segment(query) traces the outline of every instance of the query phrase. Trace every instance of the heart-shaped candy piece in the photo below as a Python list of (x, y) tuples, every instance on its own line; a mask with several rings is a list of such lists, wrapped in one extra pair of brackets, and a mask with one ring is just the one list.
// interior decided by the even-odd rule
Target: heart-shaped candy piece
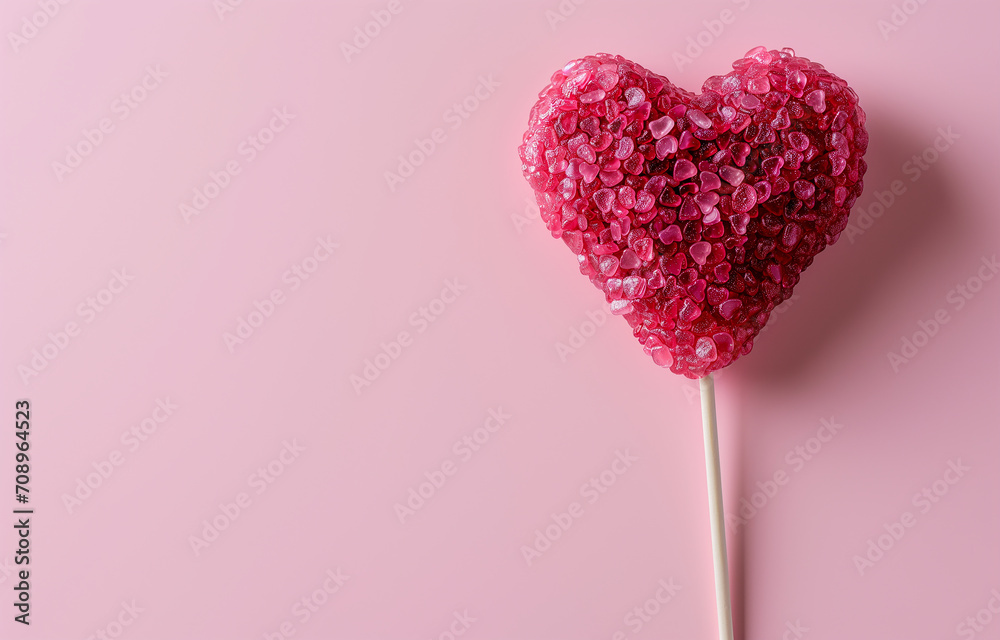
[(621, 57), (601, 54), (573, 61), (554, 74), (531, 111), (528, 128), (519, 151), (524, 175), (533, 187), (545, 226), (577, 255), (581, 272), (604, 292), (613, 312), (624, 317), (654, 363), (694, 379), (726, 366), (747, 352), (775, 306), (789, 297), (801, 273), (826, 246), (835, 242), (846, 226), (850, 209), (861, 193), (868, 136), (857, 95), (843, 80), (789, 49), (778, 51), (757, 47), (735, 62), (729, 74), (710, 77), (697, 95), (674, 86), (669, 80)]

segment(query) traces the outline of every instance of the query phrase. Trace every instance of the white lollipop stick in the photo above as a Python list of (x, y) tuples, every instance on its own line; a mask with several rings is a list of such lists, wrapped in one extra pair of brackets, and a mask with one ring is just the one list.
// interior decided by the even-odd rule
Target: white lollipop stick
[(731, 604), (722, 489), (715, 402), (714, 381), (710, 373), (700, 379), (700, 386), (708, 488), (717, 607), (720, 640), (733, 640), (732, 608)]

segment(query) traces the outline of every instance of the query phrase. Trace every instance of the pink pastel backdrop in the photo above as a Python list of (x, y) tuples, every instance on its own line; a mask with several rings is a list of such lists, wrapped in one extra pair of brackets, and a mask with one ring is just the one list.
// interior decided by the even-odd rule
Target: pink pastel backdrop
[[(652, 365), (618, 317), (603, 322), (599, 295), (535, 217), (516, 154), (528, 110), (552, 71), (575, 57), (599, 51), (622, 53), (692, 90), (754, 46), (791, 47), (848, 80), (862, 98), (871, 136), (865, 192), (852, 219), (900, 179), (907, 189), (866, 229), (821, 255), (750, 355), (717, 378), (728, 513), (738, 516), (741, 498), (762, 505), (729, 534), (740, 638), (1000, 638), (1000, 546), (998, 401), (1000, 284), (988, 268), (961, 310), (949, 293), (999, 252), (996, 196), (998, 5), (992, 2), (890, 1), (536, 2), (71, 2), (16, 0), (3, 3), (0, 226), (2, 402), (11, 419), (17, 398), (31, 401), (31, 628), (14, 622), (15, 609), (5, 604), (0, 637), (58, 639), (104, 634), (126, 638), (510, 638), (711, 638), (716, 633), (702, 446), (695, 384)], [(16, 537), (12, 513), (0, 530), (0, 602), (14, 602)], [(887, 356), (943, 308), (949, 320), (895, 371)], [(405, 181), (390, 189), (384, 174), (438, 129), (436, 147)], [(522, 550), (576, 502), (578, 518), (530, 565)], [(186, 220), (179, 208), (235, 160), (234, 172), (204, 210)], [(0, 436), (3, 509), (14, 509), (14, 434)], [(53, 169), (106, 117), (113, 127), (68, 174)], [(396, 507), (429, 476), (443, 485), (402, 523)], [(79, 329), (40, 371), (21, 369), (71, 322)], [(398, 357), (358, 394), (350, 380), (384, 349)], [(952, 138), (914, 182), (903, 164), (934, 145), (941, 129)], [(348, 57), (342, 49), (368, 22), (385, 17), (376, 37)], [(241, 345), (224, 340), (248, 316), (258, 325)], [(191, 545), (212, 520), (226, 527), (206, 545)], [(252, 156), (242, 144), (263, 129), (264, 146)], [(603, 473), (610, 486), (582, 494), (581, 486)], [(834, 437), (815, 440), (824, 419), (841, 426)], [(147, 81), (133, 107), (115, 100)], [(285, 275), (296, 264), (309, 278)]]

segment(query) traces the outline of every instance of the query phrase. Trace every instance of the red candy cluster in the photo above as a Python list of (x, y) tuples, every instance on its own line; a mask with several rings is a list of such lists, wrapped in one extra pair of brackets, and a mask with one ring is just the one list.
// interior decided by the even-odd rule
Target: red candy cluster
[(613, 312), (623, 316), (656, 364), (691, 378), (701, 377), (748, 353), (773, 308), (789, 297), (802, 272), (822, 249), (835, 242), (847, 224), (850, 208), (861, 193), (868, 137), (857, 95), (843, 80), (790, 50), (769, 51), (760, 46), (733, 64), (733, 72), (707, 79), (699, 96), (674, 86), (667, 79), (621, 57), (601, 54), (577, 60), (555, 73), (532, 110), (520, 153), (524, 174), (533, 188), (547, 229), (576, 253), (582, 273), (604, 292)]

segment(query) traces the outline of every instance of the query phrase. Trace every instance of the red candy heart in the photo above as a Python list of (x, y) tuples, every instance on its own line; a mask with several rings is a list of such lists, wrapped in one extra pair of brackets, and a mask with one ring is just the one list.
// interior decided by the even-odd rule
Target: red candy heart
[(533, 187), (545, 226), (577, 255), (581, 272), (605, 293), (614, 313), (624, 316), (653, 362), (694, 379), (730, 364), (749, 352), (774, 307), (790, 296), (800, 274), (826, 246), (835, 242), (846, 226), (850, 209), (862, 191), (868, 136), (856, 93), (841, 79), (789, 49), (774, 52), (758, 47), (736, 62), (728, 75), (709, 77), (698, 96), (675, 86), (667, 79), (621, 57), (601, 54), (574, 61), (555, 73), (532, 110), (520, 153), (524, 175)]

